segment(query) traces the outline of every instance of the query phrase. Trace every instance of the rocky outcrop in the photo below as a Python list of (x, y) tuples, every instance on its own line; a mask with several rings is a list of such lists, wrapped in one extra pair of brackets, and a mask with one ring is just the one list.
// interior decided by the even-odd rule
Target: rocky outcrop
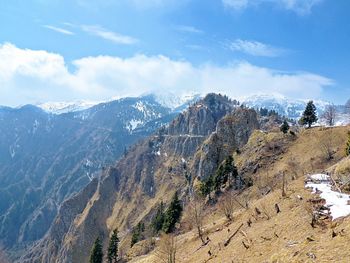
[(194, 169), (196, 172), (197, 177), (203, 179), (214, 173), (218, 166), (227, 156), (232, 155), (233, 151), (239, 150), (242, 146), (246, 144), (253, 131), (259, 128), (259, 124), (255, 110), (238, 107), (232, 113), (227, 115), (218, 122), (216, 129), (202, 145), (198, 152), (196, 154), (194, 164)]
[(220, 95), (214, 94), (208, 94), (205, 98), (189, 108), (188, 110), (180, 114), (171, 124), (168, 129), (168, 135), (186, 135), (208, 136), (211, 132), (215, 130), (217, 122), (234, 108), (234, 103), (226, 97)]

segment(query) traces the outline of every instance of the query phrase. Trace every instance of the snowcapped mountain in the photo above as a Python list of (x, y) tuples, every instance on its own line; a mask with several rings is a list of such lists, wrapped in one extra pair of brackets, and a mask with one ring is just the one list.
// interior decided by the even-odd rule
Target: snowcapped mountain
[[(36, 106), (49, 113), (55, 114), (57, 115), (65, 113), (82, 111), (90, 108), (99, 104), (107, 103), (115, 101), (123, 100), (129, 98), (119, 98), (115, 97), (105, 101), (95, 101), (81, 100), (77, 101), (55, 102), (48, 102), (37, 104)], [(164, 93), (160, 94), (153, 94), (145, 95), (138, 98), (143, 99), (148, 99), (158, 103), (162, 106), (170, 109), (177, 112), (181, 111), (187, 108), (188, 105), (200, 99), (201, 95), (193, 93), (178, 96), (172, 93)], [(142, 111), (143, 105), (140, 104), (136, 106)]]
[(175, 111), (181, 111), (187, 108), (189, 104), (193, 103), (197, 101), (203, 97), (199, 94), (193, 93), (184, 94), (179, 96), (175, 94), (171, 93), (165, 93), (161, 94), (155, 94), (150, 96), (154, 96), (155, 100), (162, 105), (171, 109)]
[(89, 108), (103, 102), (99, 102), (82, 100), (81, 101), (63, 102), (48, 102), (35, 105), (37, 106), (45, 111), (49, 113), (55, 114), (59, 114), (71, 112), (80, 111), (81, 111)]
[[(256, 95), (247, 97), (242, 100), (242, 104), (246, 105), (246, 106), (259, 109), (260, 108), (265, 108), (269, 110), (274, 110), (280, 114), (285, 116), (289, 118), (295, 119), (299, 118), (304, 110), (308, 100), (304, 100), (292, 99), (285, 97), (281, 95)], [(314, 100), (314, 103), (320, 116), (325, 110), (326, 106), (330, 104), (329, 102), (318, 100)]]

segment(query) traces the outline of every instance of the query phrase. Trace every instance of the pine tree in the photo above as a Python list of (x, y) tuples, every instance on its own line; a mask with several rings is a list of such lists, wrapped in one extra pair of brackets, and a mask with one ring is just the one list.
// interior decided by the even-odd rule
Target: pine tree
[(285, 135), (287, 133), (290, 127), (287, 121), (285, 120), (284, 120), (282, 125), (281, 125), (280, 129)]
[(348, 139), (346, 149), (346, 156), (349, 156), (350, 154), (350, 132), (348, 132)]
[(141, 240), (144, 239), (143, 233), (145, 229), (144, 223), (139, 222), (135, 228), (134, 228), (132, 232), (131, 247), (134, 247), (132, 246)]
[(316, 113), (316, 108), (313, 102), (314, 101), (309, 101), (307, 104), (302, 116), (300, 120), (299, 121), (301, 125), (308, 125), (309, 129), (310, 128), (312, 124), (316, 122), (318, 119)]
[(180, 200), (179, 200), (177, 192), (176, 191), (169, 206), (166, 211), (164, 221), (163, 227), (163, 231), (166, 233), (170, 233), (174, 231), (176, 223), (179, 222), (182, 212), (182, 206)]
[(155, 234), (158, 234), (161, 229), (162, 229), (164, 222), (165, 217), (164, 208), (164, 204), (165, 203), (161, 202), (157, 210), (156, 214), (153, 219), (151, 223), (151, 226)]
[(202, 182), (201, 182), (199, 190), (201, 195), (205, 197), (206, 196), (214, 189), (214, 179), (212, 175), (210, 175), (207, 179)]
[(229, 186), (231, 187), (233, 182), (234, 179), (235, 181), (238, 177), (238, 171), (236, 166), (235, 166), (233, 157), (230, 155), (226, 158), (224, 168), (225, 177), (225, 180), (229, 182)]
[(219, 191), (221, 188), (221, 186), (227, 182), (227, 177), (225, 175), (224, 168), (225, 167), (221, 164), (217, 170), (216, 173), (214, 180), (214, 187), (215, 191)]
[(103, 261), (103, 256), (102, 245), (100, 240), (98, 236), (95, 241), (91, 250), (89, 263), (102, 263)]
[(228, 182), (230, 187), (231, 185), (232, 187), (233, 180), (236, 180), (238, 176), (238, 172), (236, 167), (232, 156), (228, 156), (225, 160), (224, 164), (221, 164), (216, 172), (216, 174), (214, 180), (214, 190), (219, 191), (223, 185), (224, 185)]
[(109, 242), (108, 251), (108, 262), (111, 263), (116, 263), (118, 259), (118, 248), (119, 244), (118, 231), (116, 228), (113, 232)]

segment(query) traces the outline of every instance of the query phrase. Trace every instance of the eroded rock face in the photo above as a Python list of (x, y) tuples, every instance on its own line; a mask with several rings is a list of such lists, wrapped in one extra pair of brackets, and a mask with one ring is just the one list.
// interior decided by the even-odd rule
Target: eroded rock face
[(173, 121), (169, 127), (168, 132), (169, 135), (176, 135), (187, 134), (201, 136), (208, 136), (211, 132), (215, 130), (217, 122), (234, 108), (234, 104), (229, 100), (225, 97), (220, 95), (214, 94), (208, 94), (205, 98), (189, 108), (188, 110), (182, 113)]
[[(105, 247), (110, 232), (117, 226), (123, 237), (129, 233), (132, 227), (142, 220), (146, 220), (160, 201), (167, 202), (176, 190), (182, 191), (190, 185), (187, 175), (194, 174), (197, 170), (192, 169), (193, 158), (199, 148), (204, 154), (199, 156), (201, 161), (209, 160), (212, 166), (207, 168), (216, 169), (217, 162), (234, 149), (245, 143), (252, 130), (257, 127), (256, 116), (253, 110), (240, 109), (231, 114), (235, 106), (231, 101), (222, 96), (211, 94), (182, 113), (166, 128), (161, 129), (155, 134), (133, 146), (124, 157), (114, 166), (102, 174), (101, 181), (95, 192), (88, 200), (82, 199), (79, 205), (80, 210), (62, 225), (58, 219), (64, 216), (59, 214), (48, 235), (40, 243), (47, 244), (54, 243), (55, 245), (36, 247), (26, 256), (27, 262), (32, 262), (33, 255), (37, 255), (38, 262), (87, 262), (90, 248), (98, 235), (105, 241)], [(62, 229), (62, 233), (56, 234), (56, 229)]]
[(259, 124), (255, 110), (237, 107), (232, 113), (227, 115), (220, 120), (217, 125), (216, 131), (210, 135), (210, 136), (202, 145), (198, 152), (197, 152), (194, 164), (194, 168), (198, 177), (203, 179), (208, 177), (210, 174), (214, 174), (218, 166), (227, 156), (232, 154), (236, 150), (240, 148), (247, 143), (248, 140), (253, 131), (259, 128)]

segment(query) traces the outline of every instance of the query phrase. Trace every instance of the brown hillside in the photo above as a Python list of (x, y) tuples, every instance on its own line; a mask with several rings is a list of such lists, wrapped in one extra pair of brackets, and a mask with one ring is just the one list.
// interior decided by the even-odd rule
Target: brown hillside
[[(312, 209), (309, 199), (317, 198), (304, 188), (304, 174), (323, 171), (339, 162), (342, 166), (344, 161), (338, 162), (344, 157), (344, 144), (349, 127), (339, 127), (331, 129), (317, 128), (304, 130), (295, 137), (291, 135), (284, 135), (280, 133), (265, 133), (257, 131), (253, 134), (241, 154), (235, 156), (240, 169), (250, 174), (255, 182), (254, 186), (247, 190), (250, 194), (249, 209), (244, 209), (237, 205), (233, 223), (228, 223), (216, 205), (208, 210), (212, 211), (207, 215), (205, 228), (211, 241), (205, 246), (201, 248), (201, 242), (196, 236), (194, 231), (187, 232), (177, 237), (178, 262), (216, 262), (220, 263), (243, 262), (348, 262), (350, 255), (349, 245), (350, 239), (350, 218), (322, 222), (324, 226), (311, 227)], [(159, 262), (155, 248), (155, 252), (142, 257), (136, 258), (131, 262)], [(282, 180), (280, 175), (282, 171), (286, 171), (287, 183), (286, 197), (282, 197), (281, 190), (281, 184)], [(332, 141), (331, 150), (334, 151), (333, 159), (329, 160), (323, 143), (325, 139)], [(243, 226), (225, 248), (224, 243), (228, 238), (243, 222)], [(276, 214), (275, 203), (279, 206), (281, 212)], [(257, 216), (256, 207), (262, 213)], [(250, 227), (247, 225), (248, 220), (252, 222)]]

